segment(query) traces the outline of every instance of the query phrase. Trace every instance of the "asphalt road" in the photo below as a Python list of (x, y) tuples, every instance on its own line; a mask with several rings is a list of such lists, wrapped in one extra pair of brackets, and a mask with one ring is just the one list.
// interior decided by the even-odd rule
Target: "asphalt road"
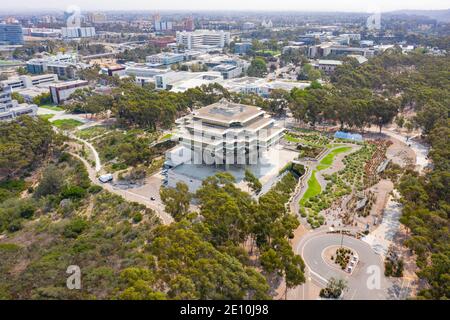
[(309, 273), (312, 279), (324, 288), (330, 277), (347, 280), (348, 289), (344, 295), (344, 299), (361, 300), (396, 299), (394, 284), (384, 276), (384, 267), (381, 257), (375, 253), (369, 245), (362, 241), (352, 237), (346, 236), (343, 237), (343, 246), (348, 247), (357, 252), (359, 258), (359, 262), (351, 275), (341, 270), (333, 264), (323, 259), (322, 255), (325, 249), (331, 246), (340, 246), (342, 237), (340, 234), (314, 233), (310, 233), (301, 240), (296, 249), (297, 253), (301, 254), (310, 272)]

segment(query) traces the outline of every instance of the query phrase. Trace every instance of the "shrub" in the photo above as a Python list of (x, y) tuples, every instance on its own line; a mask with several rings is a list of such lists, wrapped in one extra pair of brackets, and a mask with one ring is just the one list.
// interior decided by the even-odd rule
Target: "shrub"
[(77, 238), (88, 226), (88, 222), (81, 218), (75, 218), (66, 225), (63, 232), (64, 236), (68, 238)]
[(77, 199), (81, 199), (85, 197), (86, 195), (86, 190), (78, 186), (66, 186), (61, 193), (61, 197), (64, 199), (66, 198)]
[(88, 190), (88, 192), (92, 194), (96, 194), (103, 190), (103, 188), (101, 186), (97, 185), (91, 185)]

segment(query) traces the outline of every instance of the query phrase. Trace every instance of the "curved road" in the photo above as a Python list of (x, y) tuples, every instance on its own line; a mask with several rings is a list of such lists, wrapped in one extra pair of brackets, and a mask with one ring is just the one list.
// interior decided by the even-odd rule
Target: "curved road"
[[(344, 279), (347, 281), (348, 289), (344, 294), (344, 299), (368, 300), (389, 299), (396, 299), (392, 289), (392, 284), (384, 275), (384, 269), (383, 262), (380, 256), (375, 253), (369, 245), (362, 241), (352, 237), (346, 236), (343, 237), (339, 234), (329, 234), (322, 232), (320, 233), (311, 233), (305, 236), (299, 243), (296, 250), (303, 258), (312, 280), (324, 287), (330, 278)], [(359, 255), (359, 261), (355, 269), (351, 275), (343, 271), (338, 267), (323, 259), (322, 255), (325, 249), (332, 246), (339, 246), (343, 239), (343, 247), (349, 247)]]

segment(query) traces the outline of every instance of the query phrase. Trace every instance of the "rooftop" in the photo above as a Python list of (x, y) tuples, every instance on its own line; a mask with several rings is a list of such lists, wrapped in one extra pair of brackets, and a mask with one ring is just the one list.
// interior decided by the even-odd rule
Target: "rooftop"
[(196, 118), (214, 121), (224, 122), (225, 123), (230, 124), (234, 122), (245, 122), (265, 112), (261, 111), (258, 107), (234, 103), (222, 99), (222, 100), (218, 102), (202, 108), (196, 111), (194, 117)]

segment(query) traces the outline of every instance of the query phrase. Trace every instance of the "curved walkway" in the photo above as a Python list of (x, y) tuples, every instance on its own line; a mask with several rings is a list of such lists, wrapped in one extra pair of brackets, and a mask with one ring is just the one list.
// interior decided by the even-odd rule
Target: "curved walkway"
[(154, 203), (147, 197), (124, 190), (116, 188), (112, 185), (108, 183), (101, 183), (97, 177), (97, 172), (90, 165), (85, 159), (74, 153), (70, 154), (82, 161), (88, 171), (89, 177), (92, 183), (100, 186), (104, 189), (121, 196), (128, 201), (136, 202), (142, 204), (148, 208), (153, 210), (158, 215), (161, 220), (163, 224), (169, 224), (173, 222), (173, 218), (163, 210)]

